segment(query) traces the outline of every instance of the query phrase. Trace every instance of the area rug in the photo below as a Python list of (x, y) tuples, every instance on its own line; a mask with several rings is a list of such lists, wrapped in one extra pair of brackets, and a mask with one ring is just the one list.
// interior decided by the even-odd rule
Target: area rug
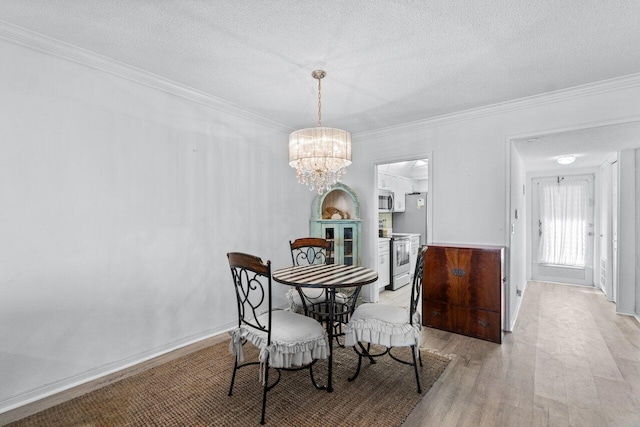
[[(104, 387), (11, 424), (10, 427), (43, 426), (241, 426), (259, 425), (262, 397), (258, 365), (250, 366), (238, 371), (233, 396), (227, 395), (233, 368), (233, 356), (229, 354), (227, 341), (192, 353)], [(447, 367), (450, 358), (421, 348), (423, 367), (419, 369), (423, 394), (417, 393), (413, 368), (397, 363), (387, 356), (377, 359), (376, 365), (364, 361), (359, 377), (353, 382), (347, 381), (357, 367), (357, 357), (352, 349), (334, 348), (333, 393), (317, 390), (312, 385), (307, 371), (283, 372), (280, 383), (267, 394), (266, 424), (274, 426), (399, 426)], [(313, 368), (319, 383), (326, 383), (327, 361), (320, 361)], [(257, 352), (247, 343), (245, 353), (246, 361), (257, 360)], [(270, 370), (270, 379), (276, 376)], [(404, 356), (410, 358), (408, 351)]]

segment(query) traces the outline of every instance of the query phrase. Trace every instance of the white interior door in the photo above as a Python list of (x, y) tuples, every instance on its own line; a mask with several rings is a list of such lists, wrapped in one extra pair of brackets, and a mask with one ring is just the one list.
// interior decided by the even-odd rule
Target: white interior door
[(542, 281), (577, 284), (593, 286), (594, 230), (594, 196), (593, 175), (541, 177), (533, 180), (532, 251), (532, 279)]

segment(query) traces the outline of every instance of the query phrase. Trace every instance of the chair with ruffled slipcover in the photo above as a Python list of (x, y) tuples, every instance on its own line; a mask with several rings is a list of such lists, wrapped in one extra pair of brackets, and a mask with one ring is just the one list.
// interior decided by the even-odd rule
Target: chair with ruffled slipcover
[[(411, 292), (410, 308), (394, 306), (380, 303), (366, 303), (359, 306), (354, 312), (345, 330), (345, 346), (352, 346), (358, 355), (358, 364), (356, 372), (348, 381), (353, 381), (359, 375), (363, 357), (367, 358), (374, 364), (374, 358), (388, 354), (395, 360), (403, 364), (413, 366), (416, 379), (418, 393), (421, 393), (421, 389), (417, 365), (417, 361), (422, 367), (422, 362), (419, 350), (419, 337), (421, 326), (421, 321), (417, 308), (421, 293), (424, 262), (427, 247), (423, 246), (418, 252)], [(391, 352), (394, 347), (411, 347), (412, 361), (402, 360)], [(385, 350), (376, 354), (371, 352), (371, 344), (384, 346)], [(367, 344), (366, 349), (363, 343)]]
[[(316, 383), (313, 374), (313, 365), (320, 359), (328, 359), (328, 340), (326, 332), (320, 323), (314, 319), (288, 310), (272, 310), (271, 261), (264, 262), (259, 257), (241, 253), (228, 253), (227, 255), (233, 279), (238, 309), (238, 327), (231, 331), (230, 351), (235, 357), (234, 368), (228, 395), (232, 395), (237, 370), (248, 365), (260, 365), (260, 374), (263, 390), (261, 424), (265, 423), (265, 416), (267, 393), (280, 381), (280, 370), (295, 370), (308, 369), (312, 384), (319, 389), (325, 389)], [(242, 363), (244, 360), (243, 345), (249, 342), (259, 349), (258, 361)], [(269, 373), (271, 368), (275, 368), (279, 378), (272, 384), (269, 384)]]

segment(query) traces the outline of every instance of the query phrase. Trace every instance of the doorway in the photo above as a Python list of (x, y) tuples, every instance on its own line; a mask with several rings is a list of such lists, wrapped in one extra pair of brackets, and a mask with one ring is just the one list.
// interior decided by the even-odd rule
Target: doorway
[[(388, 254), (394, 255), (392, 239), (405, 239), (410, 243), (408, 276), (411, 278), (415, 265), (415, 260), (420, 246), (431, 242), (432, 209), (430, 189), (431, 185), (432, 167), (430, 160), (431, 152), (416, 158), (406, 160), (400, 159), (394, 161), (380, 162), (375, 165), (376, 203), (378, 207), (377, 223), (380, 240), (378, 246), (378, 270), (380, 277), (390, 277), (379, 283), (378, 289), (372, 290), (370, 301), (380, 301), (380, 293), (386, 289), (391, 289), (386, 294), (394, 294), (393, 301), (400, 299), (405, 306), (409, 297), (401, 298), (411, 286), (394, 286), (395, 277), (400, 277), (397, 272), (386, 266), (384, 261), (388, 259)], [(384, 269), (391, 271), (384, 275)], [(411, 280), (400, 283), (408, 284)], [(389, 261), (386, 265), (393, 265)]]
[(532, 209), (532, 279), (540, 281), (566, 283), (593, 286), (594, 233), (594, 175), (557, 176), (533, 179)]

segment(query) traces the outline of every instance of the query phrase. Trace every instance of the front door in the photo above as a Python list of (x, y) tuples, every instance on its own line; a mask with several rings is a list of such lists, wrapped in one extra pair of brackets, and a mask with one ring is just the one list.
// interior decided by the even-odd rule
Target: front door
[(593, 286), (594, 199), (593, 194), (593, 175), (541, 177), (533, 180), (532, 255), (532, 279), (542, 281), (577, 284)]

